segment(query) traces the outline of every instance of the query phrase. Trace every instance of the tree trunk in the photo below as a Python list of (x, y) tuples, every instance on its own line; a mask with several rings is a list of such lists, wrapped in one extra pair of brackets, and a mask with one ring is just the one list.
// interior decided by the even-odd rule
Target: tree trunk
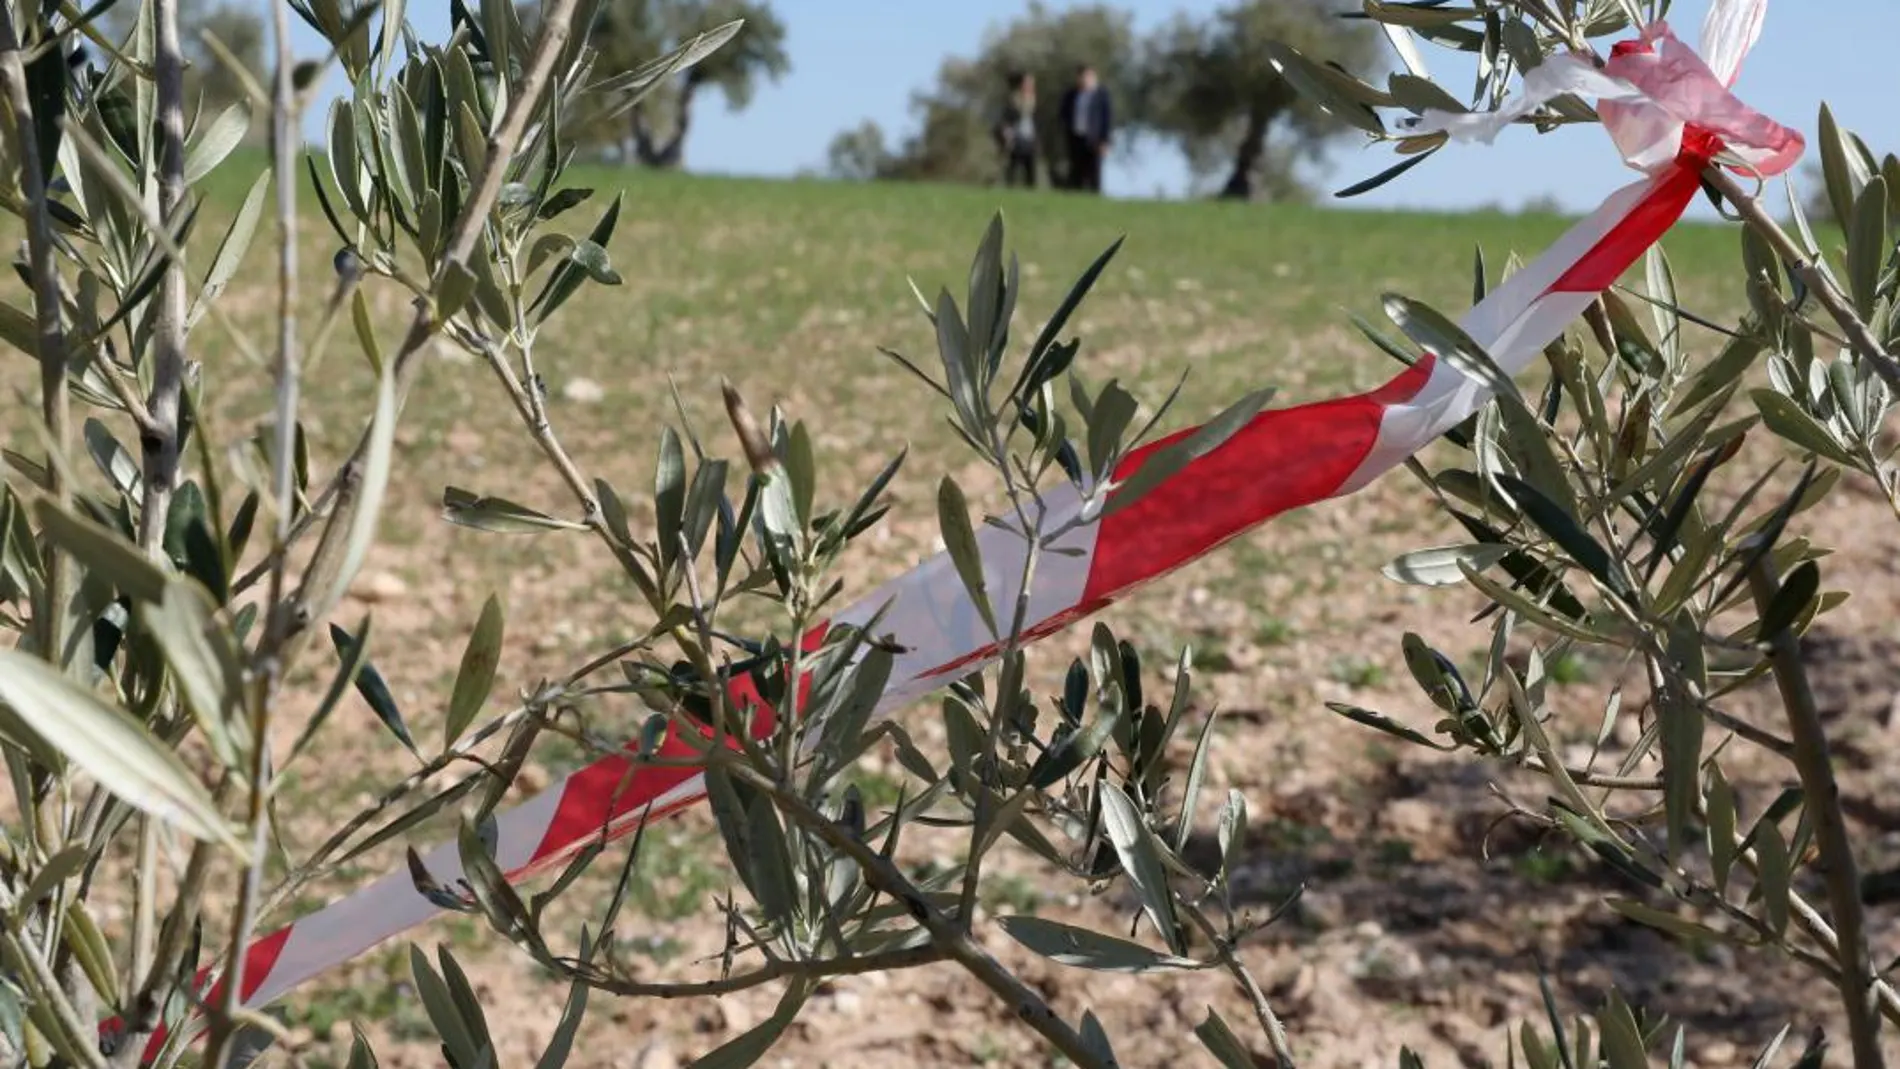
[(635, 152), (640, 162), (645, 166), (661, 169), (679, 169), (683, 163), (683, 147), (690, 125), (692, 104), (701, 81), (690, 72), (680, 90), (674, 126), (664, 142), (656, 142), (646, 123), (643, 105), (637, 105), (630, 111)]
[(1265, 156), (1266, 136), (1271, 116), (1262, 109), (1254, 109), (1249, 114), (1244, 132), (1236, 151), (1233, 167), (1219, 195), (1222, 199), (1252, 200), (1256, 193), (1256, 178), (1259, 165)]

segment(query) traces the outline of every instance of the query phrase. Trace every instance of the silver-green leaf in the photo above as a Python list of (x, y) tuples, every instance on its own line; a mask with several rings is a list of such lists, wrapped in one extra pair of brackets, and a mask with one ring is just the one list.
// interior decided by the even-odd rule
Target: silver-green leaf
[(1251, 392), (1207, 423), (1179, 441), (1168, 445), (1147, 456), (1136, 470), (1117, 487), (1101, 514), (1106, 517), (1134, 503), (1187, 466), (1225, 443), (1252, 420), (1276, 392), (1269, 388)]
[(1422, 586), (1441, 586), (1461, 584), (1465, 581), (1464, 567), (1480, 571), (1495, 564), (1513, 551), (1511, 546), (1494, 543), (1476, 543), (1426, 549), (1404, 554), (1382, 568), (1382, 574), (1396, 582)]
[(792, 1021), (806, 999), (807, 990), (803, 982), (794, 981), (786, 990), (775, 1013), (757, 1026), (691, 1062), (686, 1069), (743, 1069), (756, 1063), (768, 1052)]
[(1128, 973), (1139, 973), (1202, 968), (1204, 964), (1192, 959), (1159, 953), (1134, 942), (1040, 917), (1013, 915), (997, 917), (996, 921), (1011, 937), (1028, 949), (1059, 964), (1096, 971)]
[(90, 570), (97, 573), (135, 601), (152, 602), (163, 597), (168, 581), (167, 572), (122, 535), (62, 509), (48, 497), (36, 502), (35, 510), (46, 536)]
[(224, 109), (206, 125), (194, 144), (187, 150), (184, 165), (184, 179), (189, 184), (194, 184), (214, 170), (241, 142), (249, 126), (250, 116), (248, 103), (241, 100)]
[(1103, 783), (1101, 790), (1101, 806), (1105, 828), (1126, 872), (1138, 893), (1153, 925), (1177, 955), (1185, 951), (1165, 868), (1153, 837), (1135, 805), (1119, 787), (1111, 783)]
[(1208, 1006), (1206, 1019), (1194, 1029), (1196, 1035), (1207, 1049), (1225, 1069), (1254, 1069), (1257, 1063), (1243, 1042), (1213, 1007)]
[(962, 490), (952, 476), (945, 475), (939, 485), (938, 510), (941, 532), (953, 564), (979, 614), (993, 637), (998, 637), (998, 626), (989, 598), (978, 544), (969, 516), (968, 503)]
[(443, 516), (451, 523), (492, 533), (515, 534), (536, 534), (549, 530), (586, 530), (584, 524), (558, 518), (503, 498), (476, 494), (456, 486), (445, 487), (443, 498)]
[(1843, 221), (1847, 231), (1847, 270), (1850, 292), (1856, 309), (1863, 319), (1873, 319), (1879, 291), (1879, 281), (1882, 270), (1895, 246), (1888, 234), (1888, 191), (1884, 178), (1875, 175), (1861, 189), (1854, 206), (1851, 218)]
[(392, 464), (397, 414), (392, 369), (386, 364), (378, 381), (374, 412), (369, 427), (356, 509), (346, 538), (343, 556), (332, 589), (311, 605), (311, 616), (319, 619), (328, 614), (357, 575), (374, 539)]
[(235, 832), (227, 825), (204, 788), (179, 759), (122, 710), (109, 705), (46, 662), (21, 651), (0, 649), (0, 697), (35, 733), (124, 801), (199, 840), (220, 840), (239, 853), (245, 852)]

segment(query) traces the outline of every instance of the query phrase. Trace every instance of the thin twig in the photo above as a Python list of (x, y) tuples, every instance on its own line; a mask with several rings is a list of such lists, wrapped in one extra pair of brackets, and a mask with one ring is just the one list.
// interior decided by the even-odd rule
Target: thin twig
[[(267, 914), (310, 883), (329, 874), (336, 867), (329, 857), (375, 818), (459, 760), (473, 760), (472, 753), (489, 739), (545, 708), (551, 695), (569, 694), (583, 680), (615, 661), (646, 646), (652, 640), (643, 637), (614, 647), (564, 676), (556, 686), (543, 691), (536, 697), (467, 734), (439, 756), (431, 759), (390, 787), (352, 817), (299, 865), (295, 874), (270, 893), (261, 910)], [(470, 777), (493, 775), (484, 767)], [(462, 780), (445, 789), (456, 790)]]
[(271, 130), (278, 233), (278, 334), (275, 375), (273, 492), (276, 516), (273, 544), (276, 562), (270, 573), (265, 634), (259, 644), (257, 680), (250, 701), (252, 751), (248, 771), (246, 817), (251, 836), (250, 856), (246, 858), (228, 942), (221, 997), (210, 1012), (205, 1064), (222, 1065), (239, 1028), (236, 1012), (243, 1001), (247, 952), (257, 920), (263, 869), (269, 844), (270, 734), (271, 714), (286, 667), (286, 642), (294, 621), (284, 597), (287, 584), (285, 548), (293, 519), (296, 489), (294, 460), (300, 383), (299, 353), (296, 334), (297, 236), (295, 154), (300, 126), (288, 1), (280, 0), (272, 5), (276, 65)]
[(101, 373), (113, 395), (123, 406), (142, 436), (154, 432), (156, 424), (143, 399), (108, 352), (100, 352), (91, 365)]
[[(266, 910), (273, 909), (308, 884), (329, 874), (339, 862), (330, 862), (330, 856), (379, 816), (439, 773), (461, 760), (480, 761), (470, 756), (471, 751), (495, 732), (518, 723), (541, 708), (540, 703), (530, 703), (519, 707), (459, 742), (454, 748), (431, 760), (382, 792), (375, 800), (355, 814), (310, 855), (298, 868), (298, 872), (272, 893), (266, 904)], [(466, 778), (490, 777), (494, 774), (485, 766)], [(443, 793), (458, 789), (467, 779), (463, 779), (445, 788)]]
[[(186, 279), (183, 260), (169, 255), (160, 282), (153, 342), (153, 376), (150, 397), (140, 404), (107, 355), (98, 361), (115, 391), (120, 391), (139, 430), (143, 475), (138, 537), (140, 547), (148, 556), (162, 557), (171, 501), (177, 480), (180, 454), (179, 426), (185, 367)], [(159, 231), (174, 234), (185, 205), (183, 59), (178, 27), (178, 0), (154, 0), (156, 87), (159, 127)], [(125, 980), (127, 1005), (156, 977), (157, 826), (152, 816), (139, 816), (138, 877), (135, 887), (132, 966)], [(143, 1048), (145, 1037), (134, 1032), (124, 1046), (127, 1057)], [(191, 905), (180, 900), (174, 908), (189, 909)]]
[[(1006, 442), (992, 429), (993, 460), (1003, 477), (1025, 547), (1024, 561), (1017, 577), (1018, 589), (1007, 637), (1000, 652), (1002, 672), (981, 759), (993, 769), (1011, 706), (1018, 700), (1021, 682), (1018, 655), (1024, 645), (1034, 580), (1042, 546), (1042, 525), (1047, 513), (1040, 497), (1034, 497), (1036, 520), (1032, 525), (1025, 509), (1024, 495), (1010, 467)], [(967, 933), (973, 923), (984, 857), (980, 845), (993, 838), (989, 827), (997, 815), (992, 808), (993, 793), (986, 785), (976, 793), (971, 832), (971, 848), (961, 889), (956, 920)]]
[[(40, 363), (42, 412), (53, 450), (63, 454), (68, 447), (71, 432), (66, 338), (61, 318), (61, 296), (55, 244), (32, 107), (21, 52), (21, 43), (10, 6), (0, 3), (0, 84), (14, 124), (12, 132), (24, 205), (30, 273), (34, 297), (37, 355)], [(35, 625), (41, 655), (57, 665), (63, 645), (68, 564), (65, 554), (49, 543), (44, 549), (44, 602), (35, 609)], [(48, 491), (53, 500), (63, 503), (67, 495), (63, 457), (48, 457)]]
[(1893, 388), (1900, 389), (1900, 362), (1886, 352), (1868, 325), (1855, 311), (1832, 277), (1792, 238), (1742, 184), (1718, 166), (1712, 165), (1704, 170), (1704, 178), (1731, 203), (1742, 220), (1769, 243), (1776, 253), (1815, 296), (1841, 328), (1854, 352)]
[(523, 383), (503, 355), (491, 345), (482, 345), (482, 352), (536, 443), (581, 505), (585, 519), (600, 535), (611, 540), (613, 536), (601, 520), (600, 508), (591, 484), (556, 436), (543, 408), (536, 399), (539, 392), (538, 384), (531, 380)]
[(1211, 943), (1220, 962), (1241, 986), (1249, 1001), (1258, 1022), (1266, 1034), (1280, 1069), (1294, 1069), (1296, 1063), (1285, 1028), (1252, 975), (1235, 953), (1233, 944), (1219, 933), (1200, 910), (1189, 905), (1184, 911)]
[(815, 980), (841, 976), (893, 972), (941, 962), (949, 957), (946, 950), (933, 944), (870, 954), (811, 961), (775, 959), (745, 973), (697, 982), (658, 983), (587, 975), (579, 977), (590, 987), (602, 992), (623, 997), (671, 999), (722, 996), (788, 978)]
[(153, 972), (152, 965), (156, 957), (157, 909), (156, 899), (159, 892), (157, 873), (158, 859), (157, 820), (143, 813), (139, 819), (139, 835), (137, 862), (135, 871), (131, 967), (125, 978), (126, 989), (121, 993), (125, 1005), (131, 1005), (138, 988)]
[[(1836, 957), (1841, 969), (1839, 980), (1857, 1069), (1885, 1069), (1879, 1038), (1880, 1018), (1875, 987), (1876, 977), (1868, 945), (1857, 867), (1846, 825), (1824, 726), (1803, 666), (1799, 639), (1792, 630), (1783, 629), (1769, 640), (1770, 659), (1795, 746), (1794, 762), (1803, 785), (1806, 811), (1812, 821), (1832, 919), (1839, 938)], [(1764, 614), (1780, 592), (1780, 583), (1765, 553), (1750, 572), (1749, 581), (1757, 604)]]
[(1739, 717), (1719, 709), (1706, 700), (1700, 700), (1699, 705), (1702, 713), (1712, 722), (1736, 735), (1778, 756), (1791, 759), (1795, 751), (1794, 744), (1752, 724)]
[[(1792, 891), (1789, 896), (1790, 912), (1795, 922), (1828, 953), (1838, 956), (1839, 939), (1832, 927), (1814, 906), (1798, 893)], [(1900, 992), (1885, 981), (1875, 980), (1874, 993), (1884, 1018), (1900, 1026)], [(1833, 959), (1827, 959), (1829, 964), (1838, 969)]]
[[(500, 351), (482, 339), (469, 345), (484, 357), (534, 440), (582, 507), (586, 524), (613, 553), (625, 561), (626, 548), (619, 544), (619, 536), (608, 524), (590, 482), (559, 440), (538, 401), (539, 383), (521, 381)], [(711, 623), (689, 562), (683, 572), (698, 637), (689, 636), (680, 626), (670, 632), (681, 652), (704, 680), (715, 681), (721, 678), (711, 657)], [(663, 575), (657, 586), (633, 576), (657, 618), (664, 618), (669, 610)], [(771, 766), (769, 757), (745, 729), (737, 729), (729, 739), (761, 768)], [(801, 678), (802, 644), (792, 646), (790, 677)], [(785, 710), (783, 722), (794, 724), (798, 713), (794, 700)], [(804, 635), (808, 621), (794, 619), (794, 633)], [(793, 763), (788, 754), (778, 764), (788, 775)], [(681, 561), (688, 561), (691, 555), (683, 541), (679, 549)], [(532, 343), (522, 343), (524, 363), (532, 363), (526, 358)], [(729, 701), (721, 707), (731, 713)]]
[(299, 121), (287, 0), (272, 4), (277, 66), (271, 124), (278, 235), (278, 331), (275, 378), (273, 482), (276, 522), (268, 605), (272, 609), (262, 650), (267, 677), (264, 692), (268, 700), (282, 666), (281, 649), (290, 621), (282, 610), (286, 585), (287, 547), (294, 520), (296, 426), (301, 380), (296, 323), (297, 270), (296, 141)]
[[(1581, 768), (1566, 767), (1563, 772), (1579, 786), (1617, 790), (1644, 791), (1659, 791), (1665, 789), (1665, 782), (1659, 777), (1637, 777), (1603, 774)], [(1525, 761), (1523, 767), (1528, 771), (1549, 775), (1550, 770), (1541, 757), (1533, 757)]]
[[(1823, 957), (1819, 963), (1830, 979), (1838, 981), (1841, 974), (1838, 963), (1840, 940), (1825, 918), (1796, 890), (1789, 891), (1789, 907), (1791, 918), (1829, 957)], [(1875, 979), (1873, 987), (1882, 1015), (1888, 1020), (1900, 1026), (1900, 992), (1883, 980)], [(1711, 887), (1703, 890), (1711, 901), (1730, 915), (1763, 930), (1768, 937), (1777, 939), (1792, 952), (1796, 949), (1767, 929), (1759, 919), (1728, 903), (1722, 895)], [(1742, 838), (1738, 835), (1734, 841), (1737, 848), (1737, 860), (1758, 882), (1760, 878), (1759, 854), (1752, 848), (1744, 848)]]
[(248, 571), (232, 583), (231, 590), (234, 599), (268, 576), (295, 543), (312, 527), (326, 515), (331, 501), (339, 492), (345, 481), (344, 474), (340, 469), (325, 487), (296, 518), (292, 525), (284, 548), (272, 550)]

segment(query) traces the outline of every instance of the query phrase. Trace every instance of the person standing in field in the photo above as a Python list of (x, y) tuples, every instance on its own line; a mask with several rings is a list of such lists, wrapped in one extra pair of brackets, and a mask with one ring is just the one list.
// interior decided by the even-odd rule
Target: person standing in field
[(1037, 140), (1035, 122), (1036, 96), (1034, 75), (1027, 72), (1018, 71), (1010, 73), (1008, 81), (1009, 93), (996, 129), (996, 136), (1005, 161), (1004, 182), (1006, 186), (1021, 185), (1029, 189), (1036, 186)]
[(1067, 136), (1070, 188), (1096, 193), (1100, 193), (1103, 160), (1110, 147), (1112, 131), (1112, 108), (1108, 91), (1100, 85), (1096, 71), (1087, 63), (1078, 69), (1075, 85), (1064, 95), (1060, 109), (1060, 120)]

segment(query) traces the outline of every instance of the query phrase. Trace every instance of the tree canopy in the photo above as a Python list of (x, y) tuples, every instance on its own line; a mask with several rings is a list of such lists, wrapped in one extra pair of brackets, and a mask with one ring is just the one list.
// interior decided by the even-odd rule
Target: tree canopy
[[(883, 157), (873, 171), (881, 177), (981, 183), (995, 177), (998, 165), (993, 130), (1009, 90), (1008, 77), (1016, 71), (1033, 75), (1038, 89), (1036, 116), (1040, 156), (1052, 174), (1060, 174), (1066, 163), (1057, 115), (1062, 94), (1073, 82), (1079, 65), (1092, 64), (1117, 103), (1132, 100), (1139, 88), (1139, 43), (1130, 14), (1122, 8), (1097, 2), (1054, 11), (1039, 0), (1033, 0), (1024, 15), (1009, 23), (989, 30), (975, 58), (949, 57), (942, 63), (934, 86), (914, 94), (910, 105), (918, 126), (896, 151)], [(863, 126), (848, 134), (860, 145), (867, 141)]]
[(834, 175), (850, 178), (877, 177), (987, 183), (1000, 168), (992, 130), (1009, 91), (1008, 74), (1025, 71), (1036, 77), (1038, 149), (1050, 175), (1062, 177), (1067, 155), (1056, 111), (1080, 64), (1092, 64), (1115, 101), (1120, 147), (1148, 137), (1179, 147), (1198, 179), (1226, 173), (1218, 189), (1223, 196), (1286, 198), (1300, 193), (1294, 165), (1319, 154), (1329, 140), (1348, 129), (1293, 91), (1271, 63), (1270, 42), (1283, 42), (1314, 58), (1362, 69), (1377, 62), (1377, 38), (1365, 23), (1339, 19), (1336, 4), (1320, 0), (1236, 0), (1207, 17), (1181, 15), (1142, 39), (1125, 10), (1106, 4), (1088, 4), (1057, 11), (1035, 2), (1022, 17), (989, 31), (975, 56), (946, 58), (933, 86), (912, 96), (917, 130), (891, 151), (885, 133), (869, 122), (839, 135), (828, 153)]
[(841, 132), (828, 145), (826, 169), (832, 176), (848, 180), (868, 180), (877, 178), (890, 156), (882, 129), (874, 121), (866, 120), (853, 129)]
[(744, 31), (696, 65), (681, 72), (610, 124), (604, 122), (582, 134), (589, 140), (618, 147), (624, 157), (652, 167), (676, 168), (681, 165), (695, 105), (702, 90), (716, 89), (733, 109), (746, 107), (761, 84), (779, 79), (790, 70), (785, 24), (767, 0), (610, 0), (601, 7), (596, 42), (601, 54), (596, 70), (611, 72), (633, 70), (699, 34), (739, 18), (745, 21)]
[(1180, 146), (1195, 174), (1205, 176), (1226, 169), (1221, 196), (1251, 199), (1260, 193), (1279, 200), (1299, 191), (1294, 164), (1317, 155), (1330, 139), (1349, 128), (1300, 95), (1274, 67), (1270, 51), (1276, 42), (1359, 71), (1377, 61), (1377, 41), (1366, 23), (1342, 20), (1324, 0), (1240, 0), (1202, 21), (1182, 15), (1149, 39), (1142, 63), (1142, 114), (1147, 130)]

